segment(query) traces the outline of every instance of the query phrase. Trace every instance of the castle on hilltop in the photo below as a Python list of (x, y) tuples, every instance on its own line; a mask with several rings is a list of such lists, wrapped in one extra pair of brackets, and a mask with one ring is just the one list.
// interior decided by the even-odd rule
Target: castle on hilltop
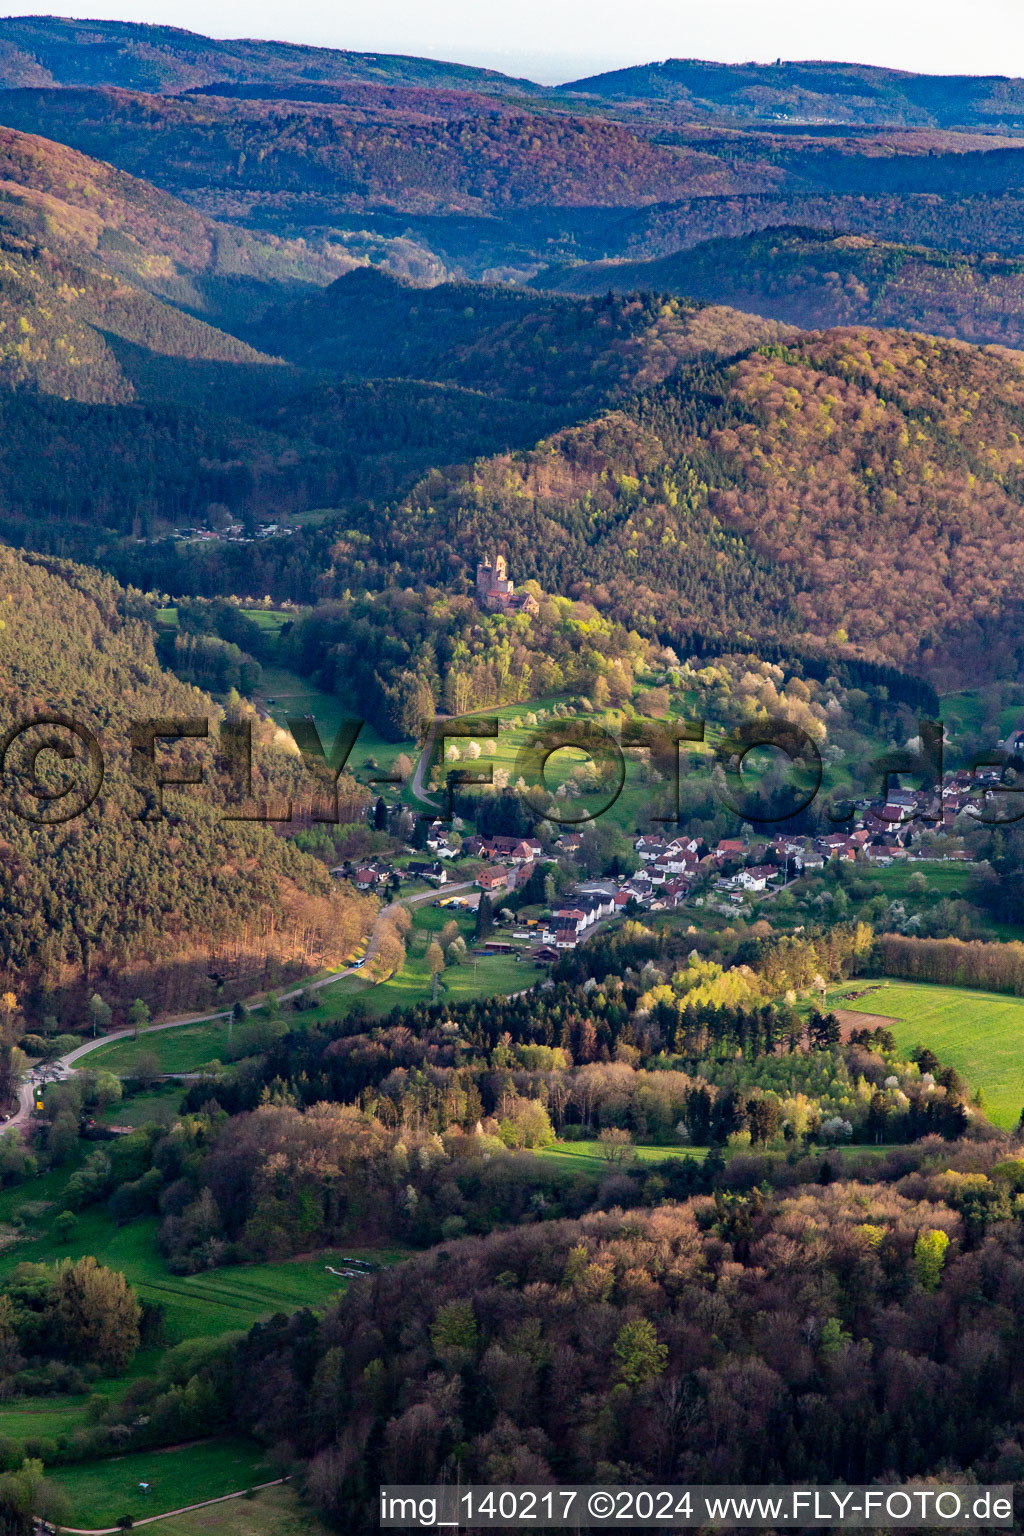
[(488, 556), (478, 563), (476, 574), (476, 599), (480, 607), (490, 611), (508, 614), (522, 612), (535, 616), (540, 610), (536, 600), (530, 593), (515, 594), (514, 581), (509, 579), (505, 557), (498, 553), (493, 564)]

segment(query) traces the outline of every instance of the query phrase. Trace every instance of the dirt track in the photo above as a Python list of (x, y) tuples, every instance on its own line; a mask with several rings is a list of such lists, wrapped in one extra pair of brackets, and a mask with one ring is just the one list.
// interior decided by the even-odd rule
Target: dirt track
[(864, 1028), (889, 1027), (899, 1022), (896, 1018), (888, 1016), (834, 1007), (832, 1011), (840, 1022), (843, 1033), (842, 1037), (845, 1042), (852, 1030)]

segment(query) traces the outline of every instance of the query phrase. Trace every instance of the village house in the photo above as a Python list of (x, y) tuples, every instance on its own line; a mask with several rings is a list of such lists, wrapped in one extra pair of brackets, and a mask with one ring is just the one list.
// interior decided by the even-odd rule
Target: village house
[(598, 919), (614, 915), (616, 890), (615, 886), (610, 883), (594, 883), (579, 886), (574, 900), (588, 910), (594, 908)]
[(655, 862), (656, 866), (671, 874), (684, 874), (696, 871), (699, 865), (699, 860), (696, 853), (688, 850), (674, 849), (670, 846), (669, 850)]
[(503, 895), (509, 892), (509, 878), (512, 873), (511, 867), (503, 864), (495, 864), (487, 868), (481, 870), (476, 877), (475, 883), (481, 890), (489, 895)]
[(815, 847), (827, 860), (851, 860), (855, 859), (858, 847), (849, 834), (845, 833), (836, 833), (815, 839)]
[(367, 891), (376, 889), (392, 877), (393, 871), (389, 865), (380, 860), (371, 860), (354, 868), (349, 864), (340, 865), (329, 871), (333, 878), (351, 878), (359, 891)]
[(780, 873), (779, 869), (773, 865), (759, 865), (740, 870), (736, 877), (736, 882), (745, 889), (751, 891), (761, 891), (765, 889), (769, 881)]
[(441, 858), (456, 858), (456, 850), (449, 844), (449, 830), (446, 824), (436, 819), (428, 829), (426, 839), (426, 848), (435, 853)]
[(529, 958), (539, 965), (550, 965), (559, 959), (558, 951), (550, 944), (542, 944), (529, 952)]
[(587, 913), (581, 909), (574, 906), (555, 910), (552, 915), (554, 927), (564, 927), (568, 925), (574, 925), (577, 934), (583, 933), (590, 924)]
[(526, 884), (533, 872), (534, 862), (525, 863), (494, 863), (478, 872), (475, 883), (490, 896), (499, 896), (511, 893)]
[(410, 861), (407, 867), (407, 873), (412, 878), (423, 879), (436, 886), (442, 886), (447, 883), (448, 873), (441, 861)]
[(747, 845), (743, 839), (724, 839), (719, 841), (714, 851), (715, 862), (721, 865), (731, 860), (743, 859), (747, 852)]
[(538, 839), (522, 839), (504, 836), (497, 836), (482, 841), (479, 850), (479, 855), (486, 859), (498, 859), (509, 864), (520, 864), (532, 862), (543, 852), (543, 846)]
[(662, 856), (667, 852), (668, 844), (662, 836), (646, 834), (637, 838), (634, 843), (634, 850), (642, 862), (648, 863)]
[(653, 898), (654, 890), (653, 882), (645, 872), (640, 872), (622, 883), (616, 895), (616, 906), (620, 908), (628, 905), (630, 900), (634, 900), (641, 905), (648, 905)]

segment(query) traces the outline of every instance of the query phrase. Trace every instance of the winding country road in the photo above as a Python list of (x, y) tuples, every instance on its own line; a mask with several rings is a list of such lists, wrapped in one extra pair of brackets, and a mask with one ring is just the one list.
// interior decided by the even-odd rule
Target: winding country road
[(425, 792), (423, 780), (432, 758), (438, 732), (448, 716), (436, 717), (428, 734), (417, 762), (411, 785), (411, 792), (414, 798), (435, 809), (439, 809), (438, 802)]
[[(381, 908), (375, 921), (363, 962), (314, 981), (297, 986), (278, 996), (281, 1002), (292, 1001), (306, 991), (319, 991), (348, 976), (359, 974), (376, 954), (383, 925), (400, 906), (418, 904), (430, 899), (437, 899), (438, 893), (432, 889)], [(134, 1029), (126, 1028), (99, 1036), (82, 1044), (50, 1064), (57, 1069), (68, 1069), (94, 1050), (115, 1041), (135, 1037)], [(19, 1086), (18, 1109), (3, 1129), (24, 1129), (29, 1126), (36, 1085), (27, 1080)], [(228, 1018), (231, 1010), (221, 1009), (202, 1015), (190, 1015), (154, 1024), (139, 1032), (139, 1036), (170, 1029)], [(444, 887), (444, 895), (471, 889), (473, 882), (466, 881)], [(245, 1003), (246, 1011), (255, 1011), (263, 1005), (263, 997)]]

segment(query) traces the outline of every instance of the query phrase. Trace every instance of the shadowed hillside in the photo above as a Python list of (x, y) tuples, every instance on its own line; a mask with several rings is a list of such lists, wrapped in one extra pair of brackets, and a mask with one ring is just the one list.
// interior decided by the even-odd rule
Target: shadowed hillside
[[(34, 772), (22, 746), (11, 746), (0, 818), (0, 839), (5, 875), (0, 903), (0, 973), (58, 992), (106, 977), (114, 995), (145, 996), (159, 1006), (188, 1006), (211, 996), (207, 972), (219, 954), (225, 975), (257, 979), (268, 965), (315, 969), (325, 944), (337, 955), (350, 953), (370, 919), (371, 904), (333, 889), (323, 867), (262, 826), (223, 822), (212, 741), (187, 744), (185, 757), (203, 764), (208, 789), (168, 792), (163, 820), (144, 820), (150, 793), (129, 778), (129, 732), (133, 720), (199, 717), (214, 731), (220, 712), (209, 696), (180, 682), (157, 662), (149, 606), (94, 570), (62, 564), (41, 565), (0, 549), (0, 710), (4, 729), (45, 711), (67, 711), (97, 738), (105, 760), (101, 791), (88, 806), (96, 780), (79, 745), (73, 763), (54, 773), (47, 752)], [(258, 727), (257, 786), (286, 788), (296, 782), (295, 758), (280, 751)], [(33, 797), (32, 782), (57, 790), (68, 799), (40, 805)], [(39, 820), (69, 813), (63, 825), (38, 825), (26, 817), (25, 806)]]

